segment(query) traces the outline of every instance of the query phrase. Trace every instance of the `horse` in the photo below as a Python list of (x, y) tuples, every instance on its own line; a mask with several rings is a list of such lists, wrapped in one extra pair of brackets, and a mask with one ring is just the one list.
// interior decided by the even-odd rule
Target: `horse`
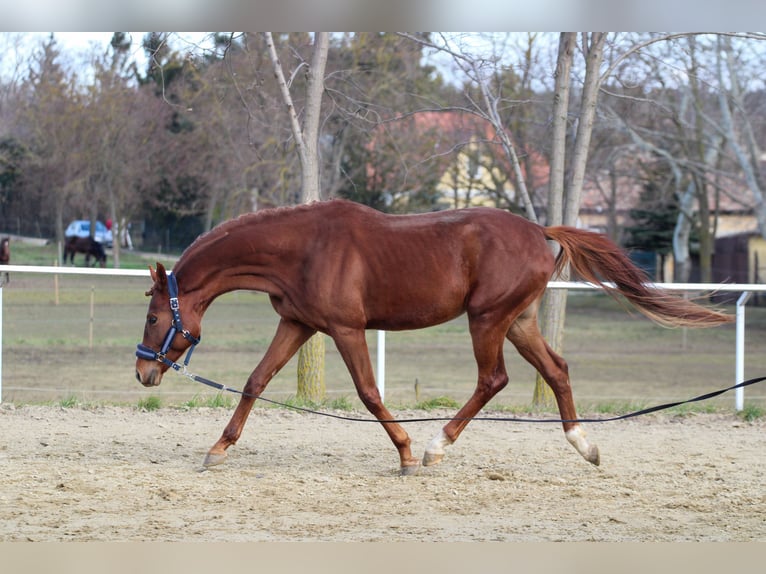
[(71, 236), (66, 238), (64, 249), (64, 263), (66, 263), (68, 256), (72, 265), (74, 265), (74, 257), (76, 253), (81, 253), (85, 254), (85, 265), (90, 267), (90, 259), (92, 255), (103, 269), (106, 265), (107, 257), (105, 253), (103, 245), (90, 236), (86, 237)]
[[(596, 466), (601, 462), (597, 445), (590, 443), (577, 419), (566, 361), (547, 344), (538, 328), (538, 310), (549, 280), (568, 264), (584, 279), (597, 284), (618, 299), (623, 298), (654, 321), (671, 326), (709, 327), (733, 321), (731, 316), (649, 286), (646, 277), (614, 243), (601, 234), (566, 226), (544, 227), (502, 209), (479, 207), (422, 214), (390, 215), (341, 199), (292, 207), (271, 209), (243, 215), (221, 224), (199, 237), (185, 250), (170, 273), (160, 262), (149, 268), (152, 284), (142, 342), (136, 352), (136, 379), (147, 388), (160, 384), (163, 374), (200, 341), (203, 314), (218, 296), (237, 289), (265, 292), (280, 319), (269, 348), (246, 381), (238, 405), (219, 439), (208, 451), (203, 462), (205, 469), (225, 462), (228, 448), (237, 443), (254, 403), (272, 378), (311, 336), (320, 331), (332, 338), (350, 373), (360, 399), (380, 423), (399, 453), (399, 473), (406, 476), (442, 461), (447, 446), (454, 444), (471, 419), (509, 382), (502, 351), (506, 338), (541, 375), (555, 394), (566, 439), (584, 459)], [(410, 437), (383, 404), (376, 386), (365, 336), (365, 329), (404, 330), (423, 328), (445, 322), (466, 313), (479, 377), (474, 393), (426, 447), (422, 460), (412, 455)], [(562, 249), (556, 258), (547, 240), (556, 241)]]
[[(10, 237), (4, 237), (0, 242), (0, 265), (8, 265), (10, 262)], [(10, 282), (9, 273), (4, 271), (0, 276), (0, 285)], [(1, 278), (2, 276), (6, 277), (4, 283)]]

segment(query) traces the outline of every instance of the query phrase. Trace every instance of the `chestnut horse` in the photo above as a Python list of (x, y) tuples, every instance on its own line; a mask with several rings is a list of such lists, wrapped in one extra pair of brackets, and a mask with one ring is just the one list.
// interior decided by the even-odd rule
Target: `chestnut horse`
[[(467, 312), (479, 380), (473, 395), (427, 446), (422, 462), (425, 466), (441, 462), (447, 445), (453, 444), (473, 416), (509, 382), (502, 353), (505, 338), (543, 375), (555, 394), (566, 438), (587, 461), (599, 465), (599, 449), (588, 441), (577, 419), (566, 362), (549, 347), (538, 329), (538, 308), (549, 279), (568, 262), (583, 279), (599, 284), (614, 295), (621, 294), (647, 316), (665, 325), (712, 326), (732, 321), (729, 316), (646, 286), (646, 278), (614, 244), (600, 234), (568, 227), (545, 228), (498, 208), (473, 208), (414, 215), (388, 215), (349, 201), (336, 200), (256, 212), (225, 222), (197, 239), (182, 255), (170, 274), (160, 263), (150, 271), (153, 282), (142, 344), (137, 347), (136, 378), (145, 386), (159, 385), (164, 372), (200, 339), (202, 318), (209, 305), (220, 295), (235, 290), (255, 290), (267, 293), (281, 320), (269, 348), (244, 385), (244, 393), (220, 439), (211, 447), (203, 463), (207, 467), (224, 462), (228, 448), (237, 442), (255, 401), (273, 377), (316, 331), (330, 335), (347, 366), (362, 402), (381, 423), (399, 453), (401, 474), (414, 474), (421, 463), (411, 453), (409, 436), (383, 404), (376, 386), (365, 337), (365, 329), (405, 330), (437, 325)], [(545, 240), (555, 240), (562, 248), (557, 260)]]

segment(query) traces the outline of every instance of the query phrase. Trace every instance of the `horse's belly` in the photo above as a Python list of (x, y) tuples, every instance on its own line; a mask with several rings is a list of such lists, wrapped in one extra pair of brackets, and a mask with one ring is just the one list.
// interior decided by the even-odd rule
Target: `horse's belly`
[(465, 309), (465, 291), (461, 289), (449, 289), (437, 284), (432, 284), (426, 289), (401, 288), (396, 291), (381, 292), (373, 298), (369, 298), (366, 303), (368, 322), (368, 328), (387, 330), (406, 330), (422, 328), (446, 322), (462, 314)]

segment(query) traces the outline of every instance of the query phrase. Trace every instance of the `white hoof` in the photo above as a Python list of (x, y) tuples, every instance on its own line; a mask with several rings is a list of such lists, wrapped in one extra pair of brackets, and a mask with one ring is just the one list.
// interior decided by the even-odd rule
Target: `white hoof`
[(586, 434), (579, 425), (577, 425), (565, 433), (567, 439), (582, 456), (589, 462), (597, 466), (600, 464), (600, 455), (597, 446), (589, 444), (589, 443), (586, 439)]
[(438, 435), (433, 438), (426, 448), (423, 459), (423, 466), (431, 466), (439, 463), (443, 459), (445, 452), (445, 447), (452, 444), (452, 442), (442, 430)]

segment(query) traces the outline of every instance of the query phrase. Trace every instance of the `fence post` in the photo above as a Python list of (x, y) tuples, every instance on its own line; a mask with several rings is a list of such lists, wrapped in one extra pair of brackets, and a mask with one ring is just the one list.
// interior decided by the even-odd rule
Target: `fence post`
[(3, 280), (0, 276), (0, 405), (2, 402), (2, 365), (3, 343), (3, 319), (2, 315), (3, 307)]
[[(735, 384), (739, 384), (744, 381), (745, 325), (745, 305), (753, 292), (742, 292), (736, 303), (736, 326), (735, 349)], [(740, 387), (735, 390), (735, 411), (741, 411), (744, 409), (744, 389)]]
[(385, 393), (385, 331), (381, 330), (377, 330), (377, 374), (376, 378), (377, 382), (377, 387), (382, 401), (384, 401)]
[(89, 327), (89, 349), (92, 350), (93, 348), (93, 342), (94, 320), (94, 309), (95, 289), (95, 285), (91, 286), (90, 300), (90, 304)]

